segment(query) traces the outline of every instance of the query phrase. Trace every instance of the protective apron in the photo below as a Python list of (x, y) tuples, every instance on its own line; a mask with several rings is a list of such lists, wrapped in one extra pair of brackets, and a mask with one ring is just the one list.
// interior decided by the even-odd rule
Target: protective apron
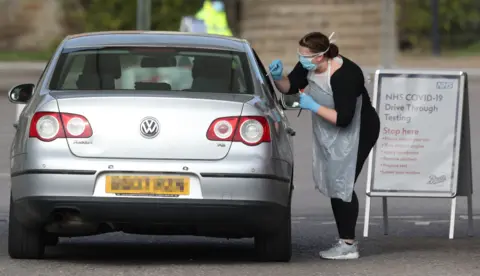
[[(324, 119), (320, 116), (312, 112), (313, 146), (313, 164), (312, 168), (315, 187), (319, 191), (326, 196), (332, 198), (339, 198), (346, 202), (351, 202), (355, 179), (356, 166), (359, 143), (360, 124), (362, 101), (362, 97), (359, 96), (356, 103), (355, 114), (351, 123), (345, 128), (339, 127)], [(328, 63), (328, 69), (326, 73), (319, 75), (312, 71), (308, 73), (308, 85), (303, 92), (311, 96), (317, 103), (325, 107), (334, 109), (333, 91), (330, 84), (331, 66), (330, 60)], [(341, 93), (344, 91), (336, 91), (336, 93)], [(342, 62), (341, 58), (336, 60)]]

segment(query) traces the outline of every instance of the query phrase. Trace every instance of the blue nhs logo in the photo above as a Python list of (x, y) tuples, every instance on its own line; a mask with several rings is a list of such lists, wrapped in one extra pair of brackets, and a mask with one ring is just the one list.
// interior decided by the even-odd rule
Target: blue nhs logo
[(436, 88), (439, 89), (453, 89), (453, 82), (439, 81), (436, 84)]

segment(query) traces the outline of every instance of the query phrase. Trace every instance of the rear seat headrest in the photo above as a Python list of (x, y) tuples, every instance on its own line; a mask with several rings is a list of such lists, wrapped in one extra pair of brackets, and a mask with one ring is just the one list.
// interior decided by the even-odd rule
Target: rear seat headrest
[(168, 83), (154, 83), (148, 82), (135, 82), (135, 90), (151, 90), (170, 91), (171, 89), (171, 85)]
[(207, 77), (220, 78), (224, 77), (229, 76), (232, 68), (232, 59), (224, 57), (218, 57), (208, 56), (210, 57), (196, 56), (193, 63), (192, 74), (192, 78), (203, 77)]
[(90, 90), (111, 89), (115, 89), (115, 81), (112, 75), (101, 75), (101, 76), (97, 74), (81, 74), (78, 79), (76, 83), (78, 89)]
[(86, 56), (83, 73), (88, 74), (92, 74), (109, 75), (116, 79), (120, 78), (122, 73), (121, 69), (121, 65), (120, 56), (116, 54), (103, 54), (97, 55), (94, 54)]
[(141, 65), (139, 65), (143, 68), (149, 68), (170, 67), (176, 67), (177, 63), (175, 57), (173, 56), (165, 56), (161, 57), (144, 57), (141, 61)]

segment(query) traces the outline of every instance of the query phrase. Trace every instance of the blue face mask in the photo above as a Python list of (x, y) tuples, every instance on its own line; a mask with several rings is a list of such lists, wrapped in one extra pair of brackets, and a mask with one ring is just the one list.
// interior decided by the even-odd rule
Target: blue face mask
[(224, 3), (221, 1), (213, 1), (212, 3), (212, 7), (218, 12), (223, 12), (224, 10)]
[(305, 69), (310, 70), (308, 71), (315, 70), (317, 68), (317, 64), (314, 64), (312, 61), (313, 57), (311, 58), (309, 58), (299, 55), (299, 60), (301, 64)]

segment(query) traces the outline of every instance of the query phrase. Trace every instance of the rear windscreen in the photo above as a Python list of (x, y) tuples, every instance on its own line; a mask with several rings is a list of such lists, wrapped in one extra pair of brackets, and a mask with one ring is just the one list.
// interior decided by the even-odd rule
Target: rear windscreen
[(117, 48), (87, 49), (62, 52), (49, 85), (50, 90), (61, 90), (65, 91), (80, 90), (140, 90), (208, 92), (253, 94), (253, 86), (247, 59), (245, 53), (219, 50), (187, 48), (167, 48), (163, 47), (153, 48), (124, 47)]

